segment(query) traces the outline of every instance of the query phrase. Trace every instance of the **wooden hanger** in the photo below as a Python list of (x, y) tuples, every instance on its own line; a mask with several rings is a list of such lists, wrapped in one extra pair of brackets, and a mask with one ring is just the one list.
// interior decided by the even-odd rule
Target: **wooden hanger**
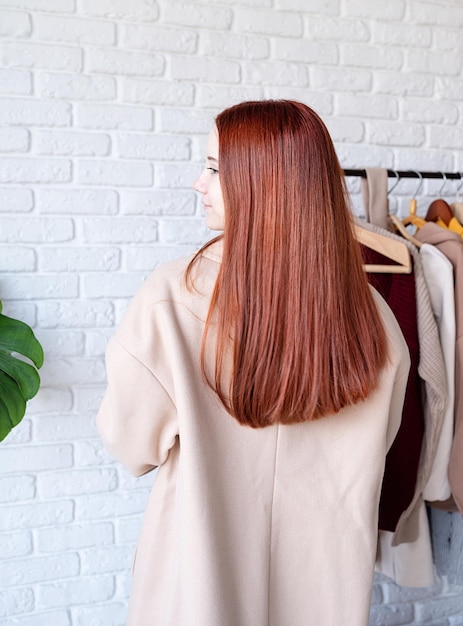
[(460, 190), (462, 186), (463, 182), (463, 173), (461, 178), (460, 183), (457, 189), (456, 194), (456, 200), (450, 204), (451, 211), (452, 209), (453, 214), (462, 225), (463, 223), (463, 203), (460, 199)]
[(412, 198), (409, 202), (409, 215), (402, 219), (402, 224), (405, 226), (410, 225), (410, 224), (420, 228), (426, 223), (425, 219), (416, 215), (416, 211), (417, 203), (416, 198)]
[(450, 206), (451, 209), (454, 215), (461, 224), (463, 224), (463, 203), (459, 201), (454, 201)]
[(406, 227), (403, 223), (396, 215), (390, 214), (389, 217), (396, 229), (403, 237), (409, 241), (414, 245), (419, 248), (422, 246), (422, 242), (417, 239), (407, 231)]
[[(395, 226), (395, 230), (399, 232), (406, 239), (418, 247), (422, 245), (420, 241), (416, 240), (407, 230), (401, 220), (398, 219), (396, 215), (390, 214), (388, 216), (389, 221)], [(400, 181), (400, 176), (397, 171), (393, 170), (393, 172), (396, 177), (396, 181), (388, 191), (388, 197), (392, 190), (397, 186)], [(416, 199), (410, 207), (410, 211), (416, 212)]]
[(447, 227), (454, 215), (450, 206), (443, 198), (439, 198), (431, 202), (428, 209), (427, 213), (425, 217), (426, 221), (431, 221), (435, 222), (441, 219)]
[(412, 270), (412, 265), (410, 252), (405, 244), (387, 236), (362, 228), (359, 224), (355, 224), (355, 233), (358, 242), (394, 261), (397, 265), (367, 264), (364, 265), (365, 271), (372, 273), (404, 273), (409, 274)]

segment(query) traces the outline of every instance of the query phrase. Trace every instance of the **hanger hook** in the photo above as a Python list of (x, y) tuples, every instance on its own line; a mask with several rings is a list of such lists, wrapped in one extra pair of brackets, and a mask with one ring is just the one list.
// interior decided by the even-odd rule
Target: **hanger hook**
[(443, 183), (440, 188), (438, 193), (439, 193), (440, 196), (443, 195), (443, 191), (446, 183), (447, 181), (447, 177), (445, 173), (446, 172), (441, 172), (443, 179)]
[(416, 197), (421, 189), (424, 181), (423, 182), (423, 177), (419, 171), (414, 171), (415, 175), (416, 173), (418, 178), (419, 176), (420, 181), (419, 181), (417, 189), (415, 191), (414, 196)]
[(395, 176), (396, 176), (396, 180), (391, 187), (387, 192), (387, 195), (389, 195), (396, 187), (399, 184), (400, 180), (400, 176), (396, 170), (392, 170)]
[(460, 196), (460, 191), (463, 184), (463, 173), (460, 173), (460, 181), (456, 191), (456, 196), (458, 200)]

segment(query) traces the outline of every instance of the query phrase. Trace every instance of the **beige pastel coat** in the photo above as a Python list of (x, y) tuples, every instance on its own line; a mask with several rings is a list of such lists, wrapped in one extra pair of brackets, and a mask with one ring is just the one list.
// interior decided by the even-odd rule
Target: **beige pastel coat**
[(257, 429), (242, 426), (224, 411), (213, 392), (202, 381), (198, 361), (203, 324), (220, 261), (220, 249), (216, 244), (201, 261), (195, 291), (188, 292), (182, 279), (188, 259), (173, 261), (154, 271), (137, 294), (107, 350), (108, 387), (96, 422), (109, 451), (137, 476), (159, 467), (141, 529), (134, 566), (128, 626), (367, 626), (377, 539), (377, 510), (386, 454), (398, 429), (409, 368), (408, 351), (399, 327), (385, 302), (374, 293), (390, 342), (390, 362), (381, 374), (379, 386), (366, 401), (314, 422)]

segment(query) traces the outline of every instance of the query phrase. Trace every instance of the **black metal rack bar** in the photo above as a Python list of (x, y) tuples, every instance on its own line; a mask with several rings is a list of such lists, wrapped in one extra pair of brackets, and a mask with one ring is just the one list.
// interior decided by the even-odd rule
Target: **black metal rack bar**
[[(387, 172), (389, 178), (412, 178), (435, 179), (451, 179), (458, 180), (463, 179), (463, 173), (457, 172), (428, 172), (408, 170), (392, 170), (388, 169)], [(352, 177), (356, 176), (361, 177), (366, 177), (366, 169), (344, 169), (344, 175), (348, 177)]]

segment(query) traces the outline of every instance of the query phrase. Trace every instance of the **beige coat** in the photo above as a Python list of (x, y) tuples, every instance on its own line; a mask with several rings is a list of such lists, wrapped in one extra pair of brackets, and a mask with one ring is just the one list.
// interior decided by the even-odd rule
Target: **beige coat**
[(409, 366), (408, 350), (392, 313), (378, 294), (374, 294), (390, 340), (390, 363), (381, 374), (380, 384), (367, 401), (315, 422), (257, 429), (241, 426), (223, 410), (214, 393), (203, 383), (197, 363), (207, 304), (221, 262), (217, 245), (202, 259), (196, 291), (190, 292), (182, 285), (186, 259), (171, 262), (154, 271), (139, 291), (107, 349), (108, 388), (96, 422), (109, 451), (138, 476), (160, 465), (144, 519), (135, 560), (128, 621), (131, 626), (367, 626), (377, 539), (377, 512), (385, 455), (398, 429)]

